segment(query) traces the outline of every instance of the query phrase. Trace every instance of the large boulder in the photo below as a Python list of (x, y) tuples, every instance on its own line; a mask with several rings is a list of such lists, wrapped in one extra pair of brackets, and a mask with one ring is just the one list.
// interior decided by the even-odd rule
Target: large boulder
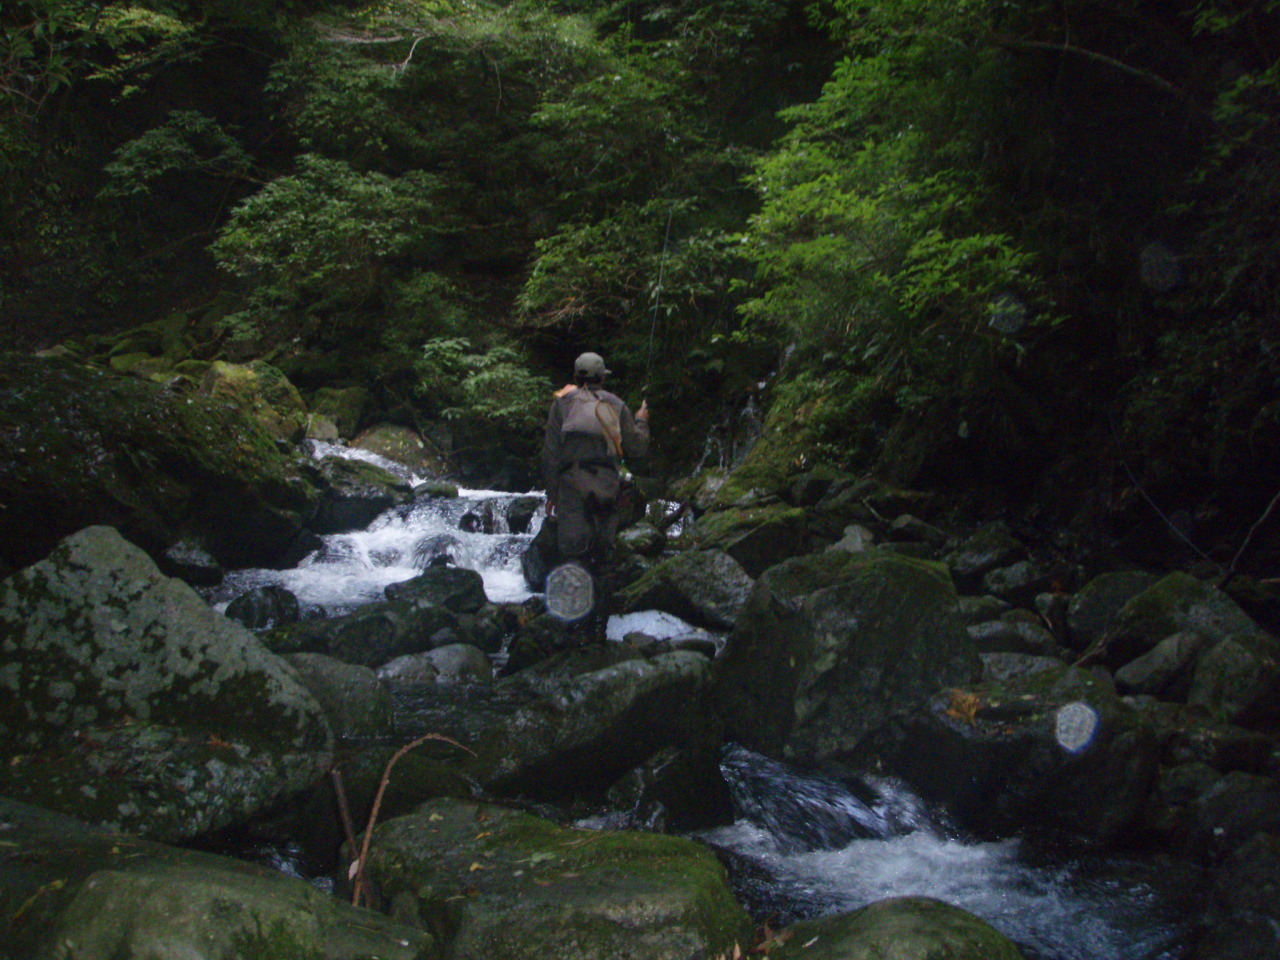
[(367, 451), (402, 465), (416, 475), (427, 477), (438, 477), (448, 472), (447, 458), (433, 445), (415, 431), (407, 427), (390, 424), (378, 424), (363, 431), (350, 442), (352, 448)]
[(184, 538), (200, 544), (226, 567), (274, 565), (296, 540), (317, 493), (263, 427), (234, 405), (199, 395), (185, 394), (140, 379), (121, 377), (64, 359), (45, 359), (6, 354), (0, 357), (0, 504), (0, 563), (15, 567), (30, 564), (46, 555), (60, 539), (95, 523), (114, 526), (156, 555)]
[(410, 484), (375, 464), (343, 457), (324, 457), (317, 465), (323, 490), (321, 499), (307, 525), (310, 530), (322, 535), (348, 532), (363, 529), (382, 513), (391, 508), (412, 501), (414, 496)]
[(1119, 699), (1109, 677), (1060, 664), (1057, 668), (1010, 674), (1000, 681), (952, 686), (912, 713), (898, 716), (866, 739), (856, 762), (904, 777), (923, 797), (946, 807), (963, 826), (986, 838), (1025, 834), (1053, 841), (1105, 845), (1121, 838), (1140, 815), (1150, 795), (1157, 767), (1158, 741), (1140, 714)]
[(1168, 636), (1180, 632), (1193, 632), (1214, 643), (1234, 637), (1260, 632), (1257, 624), (1226, 594), (1188, 574), (1175, 572), (1165, 576), (1127, 601), (1113, 617), (1109, 627), (1093, 647), (1109, 664), (1118, 666), (1148, 652)]
[(548, 960), (595, 960), (606, 956), (633, 960), (699, 960), (745, 950), (752, 937), (752, 922), (731, 894), (723, 867), (709, 850), (687, 839), (657, 834), (568, 829), (529, 814), (489, 804), (441, 799), (429, 801), (413, 814), (383, 823), (374, 832), (368, 867), (373, 886), (390, 902), (393, 917), (421, 924), (443, 943), (451, 960)]
[(348, 440), (355, 437), (368, 399), (368, 391), (362, 387), (357, 386), (342, 388), (321, 388), (313, 395), (311, 407), (314, 413), (331, 421), (340, 437)]
[(806, 552), (810, 546), (805, 510), (781, 504), (757, 507), (726, 509), (704, 515), (697, 521), (696, 532), (699, 546), (707, 550), (721, 550), (739, 563), (751, 578), (757, 577), (767, 568), (790, 557)]
[(0, 797), (0, 818), (4, 831), (4, 857), (0, 859), (0, 927), (4, 932), (0, 955), (28, 960), (133, 960), (283, 958), (319, 960), (437, 960), (441, 952), (429, 934), (343, 903), (299, 879), (235, 860), (96, 830), (69, 818)]
[(659, 610), (673, 615), (691, 624), (717, 630), (733, 628), (754, 582), (741, 565), (727, 553), (714, 550), (697, 550), (681, 553), (653, 567), (638, 581), (619, 592), (618, 598), (624, 611)]
[(332, 762), (332, 737), (319, 706), (288, 665), (267, 651), (253, 634), (209, 608), (185, 583), (164, 577), (146, 555), (112, 529), (95, 526), (68, 538), (47, 558), (0, 584), (0, 750), (0, 793), (122, 831), (165, 840), (190, 837), (240, 821), (313, 783)]
[(1080, 650), (1085, 649), (1109, 631), (1118, 613), (1130, 600), (1150, 587), (1160, 579), (1157, 575), (1140, 571), (1115, 571), (1096, 576), (1076, 593), (1069, 602), (1067, 620), (1072, 648)]
[(481, 573), (467, 568), (444, 566), (431, 566), (417, 577), (388, 585), (384, 591), (388, 599), (421, 601), (442, 606), (456, 614), (477, 614), (488, 602)]
[(376, 668), (400, 656), (420, 653), (464, 640), (470, 635), (472, 623), (442, 606), (419, 600), (402, 600), (367, 604), (344, 616), (325, 619), (308, 620), (274, 629), (262, 635), (263, 644), (276, 653), (321, 653), (348, 663)]
[(795, 924), (770, 940), (768, 955), (773, 960), (928, 960), (1023, 960), (1023, 955), (1014, 943), (985, 921), (957, 907), (929, 898), (911, 896), (878, 901), (851, 913), (824, 917)]
[(294, 669), (303, 685), (312, 693), (325, 715), (336, 739), (361, 741), (388, 738), (393, 734), (393, 706), (389, 689), (371, 668), (349, 664), (320, 654), (300, 653), (288, 655), (285, 659)]
[(1189, 704), (1201, 706), (1220, 719), (1273, 732), (1280, 731), (1280, 641), (1268, 634), (1254, 631), (1221, 640), (1198, 656), (1187, 699)]
[(757, 582), (717, 665), (717, 698), (730, 738), (770, 755), (803, 761), (833, 759), (854, 749), (864, 736), (897, 714), (909, 712), (925, 702), (941, 687), (970, 681), (980, 675), (981, 662), (958, 617), (956, 595), (944, 566), (877, 551), (855, 554), (836, 551), (796, 558), (769, 569)]
[(298, 391), (283, 373), (263, 361), (256, 360), (245, 365), (216, 361), (207, 366), (201, 386), (201, 392), (218, 400), (230, 402), (255, 419), (273, 436), (289, 442), (300, 442), (305, 435), (306, 417), (306, 405)]

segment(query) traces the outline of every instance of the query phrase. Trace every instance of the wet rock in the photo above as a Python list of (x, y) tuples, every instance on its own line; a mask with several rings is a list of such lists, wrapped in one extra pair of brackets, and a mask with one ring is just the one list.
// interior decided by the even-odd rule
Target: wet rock
[(511, 501), (507, 511), (507, 529), (514, 534), (524, 534), (528, 532), (534, 518), (543, 505), (543, 498), (531, 496), (517, 498)]
[(854, 524), (845, 527), (841, 538), (835, 543), (825, 549), (830, 550), (841, 550), (852, 553), (862, 553), (874, 547), (875, 535), (865, 527)]
[(335, 737), (341, 740), (368, 740), (389, 737), (393, 732), (391, 697), (385, 685), (371, 668), (348, 664), (320, 654), (301, 653), (289, 655), (284, 658), (295, 670), (301, 682), (315, 697), (326, 717)]
[(891, 539), (903, 541), (924, 543), (936, 547), (940, 546), (948, 541), (948, 533), (910, 514), (901, 514), (889, 525), (889, 532)]
[(1195, 848), (1217, 858), (1226, 857), (1258, 832), (1280, 833), (1280, 785), (1274, 779), (1233, 770), (1193, 801), (1189, 808), (1193, 818), (1191, 842)]
[(958, 587), (963, 591), (971, 591), (981, 586), (984, 576), (995, 569), (1008, 566), (1028, 558), (1025, 546), (1010, 534), (1002, 524), (992, 524), (980, 529), (961, 543), (959, 547), (947, 556), (946, 560)]
[(1100, 575), (1089, 582), (1071, 598), (1068, 608), (1068, 622), (1071, 646), (1077, 650), (1084, 650), (1110, 630), (1112, 623), (1125, 604), (1158, 581), (1157, 575), (1139, 571), (1118, 571)]
[(1270, 635), (1261, 633), (1246, 633), (1219, 642), (1199, 655), (1187, 700), (1189, 704), (1202, 706), (1215, 716), (1228, 722), (1271, 730), (1280, 722), (1280, 642)]
[(459, 495), (459, 489), (457, 485), (447, 481), (438, 480), (428, 480), (413, 486), (413, 494), (416, 499), (427, 498), (441, 498), (456, 499)]
[(810, 546), (805, 511), (781, 504), (746, 509), (734, 508), (707, 514), (697, 520), (696, 529), (699, 546), (704, 550), (714, 550), (726, 553), (739, 563), (751, 578), (757, 577), (767, 568), (790, 557), (806, 552)]
[(1061, 666), (990, 683), (956, 685), (935, 695), (927, 705), (891, 721), (868, 738), (856, 760), (903, 777), (925, 798), (943, 805), (967, 828), (987, 838), (1022, 834), (1050, 841), (1105, 845), (1123, 836), (1145, 809), (1157, 768), (1157, 741), (1141, 714), (1119, 700), (1108, 677), (1071, 667)]
[(311, 410), (317, 415), (325, 418), (333, 423), (339, 437), (349, 440), (355, 436), (367, 401), (367, 391), (364, 387), (335, 388), (327, 387), (318, 389), (312, 399)]
[(492, 681), (493, 671), (492, 666), (487, 656), (479, 648), (466, 644), (452, 644), (438, 647), (423, 656), (429, 657), (437, 672), (437, 682), (452, 683), (486, 683)]
[(1038, 624), (1021, 621), (995, 620), (967, 627), (967, 632), (975, 647), (980, 653), (1017, 653), (1048, 657), (1054, 657), (1060, 655), (1060, 649), (1052, 633)]
[(338, 429), (332, 420), (320, 414), (311, 413), (306, 416), (304, 427), (304, 438), (308, 440), (316, 440), (329, 443), (337, 443), (341, 438)]
[(388, 585), (384, 590), (389, 600), (422, 602), (440, 606), (455, 613), (464, 614), (477, 614), (488, 602), (481, 574), (474, 570), (458, 567), (436, 566), (427, 569), (420, 575), (411, 579)]
[(278, 449), (272, 436), (237, 407), (199, 395), (183, 395), (142, 380), (120, 377), (64, 359), (40, 359), (4, 353), (0, 359), (0, 495), (0, 559), (15, 569), (43, 558), (63, 538), (89, 525), (111, 525), (156, 556), (180, 540), (196, 540), (224, 567), (273, 566), (298, 535), (317, 494), (296, 463)]
[(1157, 696), (1167, 700), (1185, 700), (1189, 691), (1195, 664), (1201, 652), (1208, 646), (1208, 642), (1197, 633), (1184, 631), (1172, 635), (1159, 642), (1152, 651), (1130, 662), (1114, 673), (1120, 691)]
[(996, 597), (987, 596), (966, 596), (960, 597), (958, 606), (960, 617), (966, 627), (985, 622), (999, 619), (1003, 614), (1011, 609), (1007, 602)]
[(984, 683), (996, 683), (1015, 679), (1039, 672), (1061, 668), (1062, 660), (1054, 656), (1041, 656), (1032, 654), (1011, 652), (981, 653), (983, 668), (982, 679)]
[(733, 821), (733, 810), (728, 785), (720, 768), (720, 756), (716, 744), (708, 742), (688, 747), (666, 746), (623, 777), (609, 789), (606, 798), (610, 804), (628, 812), (632, 821), (652, 831), (682, 833), (728, 824)]
[(538, 532), (521, 557), (521, 571), (526, 584), (530, 590), (539, 593), (545, 591), (546, 577), (561, 561), (558, 544), (558, 524), (554, 517), (548, 517), (543, 522)]
[(80, 960), (117, 960), (188, 957), (219, 958), (281, 957), (338, 960), (375, 956), (389, 960), (438, 960), (440, 953), (430, 934), (337, 901), (304, 881), (235, 860), (96, 830), (70, 819), (0, 797), (0, 823), (4, 829), (6, 855), (0, 867), (0, 915), (6, 955), (34, 960), (73, 956)]
[(681, 553), (653, 567), (637, 582), (620, 591), (617, 599), (624, 612), (655, 610), (669, 613), (691, 624), (712, 629), (731, 628), (740, 615), (753, 582), (741, 565), (727, 553), (714, 550), (696, 550)]
[(1160, 641), (1173, 634), (1184, 631), (1194, 632), (1215, 643), (1237, 636), (1258, 633), (1260, 629), (1226, 594), (1187, 574), (1175, 572), (1166, 576), (1133, 597), (1116, 613), (1106, 634), (1094, 647), (1108, 664), (1118, 666), (1152, 650)]
[[(424, 652), (471, 634), (466, 622), (443, 606), (423, 601), (408, 600), (368, 604), (345, 616), (318, 620), (310, 620), (269, 631), (262, 635), (263, 644), (276, 653), (323, 653), (345, 662), (375, 668), (399, 656)], [(442, 630), (449, 632), (439, 639)]]
[(224, 402), (230, 402), (255, 419), (273, 436), (291, 443), (300, 442), (305, 437), (306, 405), (299, 393), (282, 372), (261, 360), (256, 360), (246, 365), (215, 361), (206, 369), (200, 389), (203, 394)]
[(944, 957), (948, 960), (1023, 960), (1023, 956), (1014, 943), (985, 921), (957, 907), (925, 897), (899, 897), (879, 901), (854, 912), (805, 921), (791, 926), (773, 940), (768, 955), (773, 960), (876, 960), (889, 957), (899, 960), (933, 960)]
[(318, 469), (323, 479), (323, 493), (314, 515), (308, 522), (309, 529), (318, 534), (332, 534), (364, 529), (378, 516), (387, 510), (412, 500), (412, 491), (407, 483), (386, 470), (371, 463), (340, 457), (326, 457), (318, 462)]
[(666, 536), (651, 523), (639, 523), (627, 528), (619, 533), (618, 538), (620, 543), (625, 549), (645, 557), (656, 557), (661, 555), (666, 544)]
[(456, 564), (461, 555), (461, 542), (458, 537), (448, 534), (434, 534), (424, 538), (414, 545), (411, 556), (413, 567), (420, 570), (450, 564)]
[(297, 597), (287, 589), (277, 585), (269, 585), (251, 590), (238, 596), (227, 605), (224, 615), (250, 629), (257, 630), (297, 622), (300, 618), (300, 607)]
[(403, 465), (416, 474), (437, 477), (448, 473), (447, 458), (431, 444), (410, 428), (389, 424), (379, 424), (365, 430), (351, 440), (350, 447), (373, 453)]
[(1005, 600), (1014, 606), (1033, 607), (1035, 597), (1050, 588), (1052, 581), (1048, 573), (1032, 561), (1024, 560), (1011, 565), (990, 570), (982, 577), (982, 585), (985, 592)]
[(723, 869), (709, 851), (690, 840), (657, 834), (575, 830), (499, 806), (432, 799), (413, 814), (383, 823), (375, 831), (369, 865), (372, 882), (389, 903), (393, 917), (422, 925), (442, 941), (453, 960), (545, 960), (551, 956), (568, 960), (624, 956), (636, 960), (688, 960), (728, 954), (751, 939), (751, 922), (729, 890)]
[(717, 695), (728, 738), (772, 756), (806, 761), (833, 758), (853, 750), (861, 738), (896, 714), (915, 709), (941, 687), (974, 679), (982, 665), (956, 614), (956, 596), (945, 567), (874, 551), (865, 554), (821, 553), (789, 560), (767, 571), (756, 584), (716, 666)]
[(178, 578), (193, 586), (214, 586), (223, 582), (224, 570), (214, 557), (198, 543), (184, 539), (164, 550), (157, 559), (158, 566), (165, 575)]
[(285, 663), (268, 652), (253, 634), (209, 608), (185, 583), (164, 577), (146, 555), (109, 528), (95, 526), (66, 539), (48, 558), (0, 583), (0, 735), (6, 755), (0, 763), (0, 794), (75, 814), (91, 822), (150, 837), (182, 839), (235, 823), (314, 783), (330, 763), (332, 737), (318, 704)]

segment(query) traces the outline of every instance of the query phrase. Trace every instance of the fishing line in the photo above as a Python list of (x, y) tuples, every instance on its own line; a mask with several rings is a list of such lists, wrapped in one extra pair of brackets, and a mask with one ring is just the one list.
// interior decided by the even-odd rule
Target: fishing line
[(671, 225), (674, 212), (674, 203), (670, 209), (665, 232), (662, 254), (660, 260), (660, 270), (658, 283), (655, 292), (655, 299), (648, 348), (644, 385), (642, 389), (642, 398), (647, 397), (647, 393), (651, 371), (654, 340), (660, 302), (660, 298), (665, 276), (665, 262), (668, 250)]

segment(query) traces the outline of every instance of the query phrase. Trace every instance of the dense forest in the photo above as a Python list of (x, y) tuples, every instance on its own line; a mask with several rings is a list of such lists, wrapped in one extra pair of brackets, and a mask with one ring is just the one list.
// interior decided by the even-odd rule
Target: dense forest
[(379, 417), (416, 426), (446, 424), (461, 459), (505, 450), (532, 457), (549, 394), (583, 348), (605, 354), (620, 392), (650, 397), (659, 442), (655, 470), (671, 479), (691, 472), (711, 424), (748, 401), (768, 409), (765, 437), (744, 469), (747, 478), (820, 467), (876, 472), (897, 485), (945, 491), (958, 508), (1140, 561), (1171, 557), (1262, 576), (1276, 556), (1278, 519), (1267, 516), (1280, 472), (1280, 235), (1280, 3), (1237, 0), (829, 0), (741, 0), (585, 3), (580, 0), (290, 0), (8, 0), (0, 13), (0, 335), (9, 349), (53, 349), (147, 375), (137, 358), (267, 360), (307, 394), (328, 386), (366, 386)]

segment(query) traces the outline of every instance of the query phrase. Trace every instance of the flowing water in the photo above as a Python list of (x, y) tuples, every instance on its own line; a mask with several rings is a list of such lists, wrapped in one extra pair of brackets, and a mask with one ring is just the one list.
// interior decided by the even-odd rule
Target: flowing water
[[(1021, 946), (1029, 960), (1177, 960), (1187, 955), (1188, 899), (1194, 891), (1195, 879), (1167, 865), (1108, 859), (1045, 860), (1024, 849), (1017, 841), (977, 842), (966, 838), (897, 781), (870, 778), (860, 781), (801, 772), (738, 747), (728, 747), (722, 764), (739, 815), (735, 824), (699, 836), (722, 852), (731, 865), (736, 890), (755, 917), (776, 927), (801, 919), (850, 910), (890, 896), (923, 895), (949, 902), (986, 919)], [(464, 489), (457, 498), (430, 497), (386, 512), (363, 531), (325, 537), (323, 546), (293, 570), (237, 570), (206, 597), (219, 605), (254, 587), (276, 583), (294, 592), (310, 615), (336, 615), (383, 598), (386, 585), (417, 575), (430, 557), (442, 553), (457, 565), (480, 571), (490, 600), (515, 603), (531, 597), (520, 570), (520, 557), (541, 523), (541, 511), (526, 534), (510, 533), (506, 513), (519, 494)], [(608, 633), (615, 641), (633, 629), (666, 638), (694, 632), (689, 625), (667, 614), (651, 612), (611, 618)], [(353, 455), (343, 447), (319, 446), (317, 455)], [(289, 855), (275, 851), (276, 868), (288, 870)]]

